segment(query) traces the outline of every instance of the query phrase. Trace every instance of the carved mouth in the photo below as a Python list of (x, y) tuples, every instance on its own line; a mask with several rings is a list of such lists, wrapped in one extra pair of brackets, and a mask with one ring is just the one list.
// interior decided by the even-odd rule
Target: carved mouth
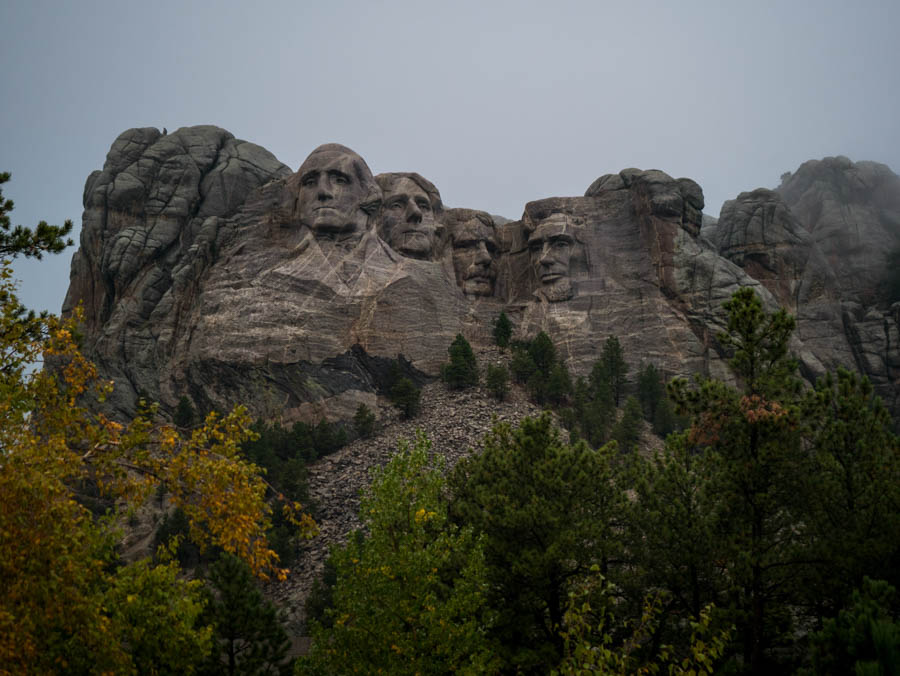
[(541, 282), (546, 283), (554, 282), (563, 278), (563, 275), (559, 273), (546, 273), (541, 276)]

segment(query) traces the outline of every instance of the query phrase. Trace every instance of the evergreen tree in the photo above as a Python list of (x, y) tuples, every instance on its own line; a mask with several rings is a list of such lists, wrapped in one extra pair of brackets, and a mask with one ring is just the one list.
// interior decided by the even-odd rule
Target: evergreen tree
[(893, 421), (867, 379), (840, 368), (835, 378), (828, 373), (805, 398), (804, 421), (809, 432), (813, 465), (807, 476), (806, 498), (807, 514), (804, 519), (810, 540), (808, 558), (817, 563), (803, 587), (818, 616), (832, 616), (841, 608), (853, 589), (860, 587), (865, 576), (887, 580), (892, 585), (900, 585), (900, 441), (892, 432)]
[(564, 642), (559, 632), (569, 592), (597, 566), (600, 573), (607, 576), (610, 563), (619, 556), (621, 527), (618, 521), (624, 508), (624, 494), (613, 481), (612, 448), (605, 447), (596, 452), (583, 443), (566, 444), (552, 423), (549, 413), (535, 419), (525, 418), (517, 429), (499, 422), (485, 438), (483, 453), (463, 459), (449, 478), (453, 496), (449, 511), (459, 526), (471, 526), (484, 537), (490, 605), (498, 615), (492, 634), (500, 643), (507, 672), (546, 673), (561, 659)]
[(618, 442), (620, 452), (630, 452), (634, 450), (639, 439), (642, 427), (643, 416), (640, 403), (635, 397), (628, 397), (625, 404), (622, 416), (615, 426), (612, 433), (612, 438)]
[(645, 420), (652, 423), (655, 419), (659, 405), (666, 397), (666, 391), (661, 372), (651, 363), (641, 364), (637, 377), (637, 397), (641, 405)]
[(68, 236), (74, 226), (71, 220), (66, 220), (63, 226), (54, 226), (42, 221), (33, 229), (18, 225), (11, 229), (10, 213), (14, 207), (13, 201), (3, 198), (2, 185), (10, 180), (11, 174), (7, 172), (0, 172), (0, 258), (14, 258), (19, 255), (30, 257), (40, 260), (44, 253), (60, 253), (68, 246), (72, 246), (73, 242)]
[(448, 349), (450, 361), (442, 366), (441, 371), (442, 380), (452, 389), (462, 389), (478, 385), (478, 371), (476, 358), (470, 345), (462, 334), (458, 334)]
[(527, 350), (529, 355), (537, 370), (546, 377), (557, 360), (556, 349), (551, 339), (545, 332), (541, 331), (537, 335), (528, 345)]
[(573, 391), (573, 387), (567, 367), (562, 362), (557, 362), (551, 368), (545, 382), (545, 397), (547, 401), (557, 407), (564, 405)]
[(721, 537), (736, 606), (735, 620), (743, 643), (744, 664), (751, 673), (762, 673), (773, 667), (775, 658), (772, 648), (779, 642), (792, 640), (788, 605), (796, 599), (798, 580), (802, 567), (801, 534), (797, 526), (804, 518), (803, 481), (811, 469), (803, 448), (797, 406), (799, 382), (795, 376), (796, 362), (788, 356), (788, 343), (795, 320), (782, 310), (768, 315), (751, 288), (739, 289), (725, 305), (728, 316), (728, 333), (720, 334), (719, 341), (734, 352), (730, 362), (742, 385), (739, 391), (719, 381), (698, 378), (699, 388), (690, 391), (685, 380), (674, 380), (669, 390), (682, 410), (692, 414), (692, 427), (687, 439), (696, 446), (720, 496), (717, 506), (717, 527)]
[(611, 390), (615, 405), (618, 407), (627, 381), (628, 364), (624, 360), (623, 351), (619, 342), (615, 336), (610, 336), (605, 342), (601, 352), (600, 358), (593, 367), (591, 375), (591, 385), (596, 394), (606, 388)]
[(878, 581), (865, 577), (860, 590), (853, 591), (849, 607), (839, 612), (837, 617), (827, 620), (821, 630), (813, 634), (811, 644), (812, 674), (856, 674), (862, 676), (894, 676), (900, 673), (900, 615), (897, 611), (898, 601), (896, 589), (883, 581)]
[(189, 428), (194, 424), (195, 418), (195, 411), (188, 397), (184, 394), (180, 399), (173, 417), (173, 421), (176, 426), (183, 428)]
[(411, 419), (419, 413), (421, 392), (409, 378), (403, 377), (394, 383), (391, 389), (390, 395), (394, 405), (398, 408), (405, 419)]
[(665, 589), (669, 596), (666, 610), (698, 620), (707, 604), (723, 602), (727, 583), (721, 563), (726, 557), (724, 543), (717, 533), (717, 511), (718, 498), (711, 473), (689, 439), (689, 433), (682, 433), (668, 438), (663, 451), (646, 459), (641, 453), (630, 456), (631, 477), (629, 483), (634, 489), (635, 499), (629, 503), (626, 521), (630, 562), (623, 584), (628, 598), (638, 599), (649, 589)]
[(501, 365), (490, 365), (487, 367), (486, 380), (486, 385), (491, 394), (499, 401), (503, 401), (508, 393), (508, 385), (509, 375), (505, 366)]
[(374, 431), (375, 421), (375, 414), (365, 404), (361, 403), (357, 408), (353, 421), (355, 431), (360, 438), (367, 439), (371, 437)]
[(538, 369), (526, 346), (522, 347), (518, 346), (513, 348), (513, 354), (510, 366), (510, 370), (514, 380), (520, 384), (525, 384)]
[(493, 331), (493, 335), (496, 345), (502, 348), (506, 348), (509, 344), (512, 334), (512, 325), (508, 317), (505, 312), (501, 311), (494, 323)]
[(207, 674), (291, 674), (291, 666), (286, 659), (290, 643), (273, 604), (264, 599), (246, 564), (231, 555), (224, 555), (210, 568), (208, 602), (202, 616), (203, 621), (213, 626), (214, 652), (206, 670)]

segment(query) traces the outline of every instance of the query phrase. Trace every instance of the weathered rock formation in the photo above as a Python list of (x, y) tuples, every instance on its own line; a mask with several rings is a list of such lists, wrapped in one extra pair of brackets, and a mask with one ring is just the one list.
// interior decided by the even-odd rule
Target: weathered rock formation
[(87, 179), (81, 247), (74, 257), (65, 311), (84, 303), (87, 347), (105, 375), (118, 381), (113, 408), (124, 416), (142, 395), (171, 407), (185, 394), (202, 410), (244, 403), (257, 415), (287, 419), (346, 418), (387, 386), (388, 361), (399, 356), (409, 375), (421, 382), (435, 375), (456, 332), (480, 346), (490, 342), (491, 321), (504, 309), (523, 338), (547, 330), (576, 373), (585, 373), (609, 334), (618, 336), (631, 362), (651, 361), (670, 375), (702, 372), (729, 377), (716, 335), (723, 327), (722, 305), (739, 286), (754, 285), (769, 307), (785, 306), (799, 318), (799, 329), (793, 347), (809, 380), (841, 364), (867, 372), (895, 409), (900, 343), (897, 316), (877, 295), (887, 253), (900, 243), (900, 180), (885, 167), (838, 158), (805, 164), (776, 191), (756, 190), (725, 204), (718, 222), (703, 216), (703, 191), (690, 179), (674, 179), (661, 171), (630, 169), (597, 178), (582, 197), (552, 197), (527, 203), (520, 220), (511, 221), (470, 209), (445, 207), (437, 187), (412, 171), (373, 176), (362, 157), (340, 145), (318, 147), (294, 174), (264, 150), (214, 127), (193, 127), (164, 136), (154, 129), (129, 130), (115, 141), (103, 169)]

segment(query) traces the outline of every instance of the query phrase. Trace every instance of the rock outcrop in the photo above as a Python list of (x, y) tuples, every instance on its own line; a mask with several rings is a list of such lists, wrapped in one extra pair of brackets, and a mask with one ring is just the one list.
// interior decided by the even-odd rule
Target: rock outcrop
[(437, 186), (409, 170), (373, 176), (362, 157), (337, 143), (320, 146), (294, 174), (266, 151), (214, 127), (192, 127), (164, 136), (154, 129), (129, 130), (115, 141), (103, 169), (87, 179), (81, 247), (74, 257), (65, 311), (84, 304), (87, 349), (104, 375), (118, 382), (112, 409), (127, 416), (142, 395), (171, 408), (186, 394), (201, 411), (244, 403), (256, 415), (286, 419), (349, 418), (360, 402), (371, 405), (387, 385), (390, 360), (398, 359), (408, 375), (421, 384), (436, 375), (454, 336), (461, 331), (476, 347), (489, 345), (492, 320), (505, 309), (521, 338), (547, 330), (575, 373), (585, 373), (609, 335), (618, 335), (630, 362), (651, 361), (669, 375), (703, 372), (729, 378), (716, 334), (724, 327), (722, 305), (740, 286), (754, 286), (768, 307), (786, 306), (800, 321), (793, 347), (809, 380), (841, 364), (867, 372), (894, 409), (900, 360), (898, 316), (878, 295), (885, 253), (897, 247), (900, 234), (900, 179), (883, 166), (834, 158), (805, 164), (776, 191), (759, 189), (726, 203), (718, 221), (703, 216), (703, 190), (691, 179), (675, 179), (661, 171), (629, 169), (599, 177), (581, 197), (552, 197), (527, 203), (520, 220), (511, 221), (470, 209), (445, 207)]

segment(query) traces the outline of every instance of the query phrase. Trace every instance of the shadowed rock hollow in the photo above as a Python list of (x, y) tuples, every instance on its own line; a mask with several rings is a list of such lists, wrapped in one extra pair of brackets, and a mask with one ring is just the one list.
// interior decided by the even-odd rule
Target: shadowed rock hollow
[(886, 254), (900, 245), (900, 180), (884, 165), (833, 158), (805, 163), (775, 191), (757, 189), (726, 203), (717, 222), (703, 216), (703, 190), (691, 179), (674, 179), (661, 171), (630, 169), (598, 178), (580, 197), (544, 197), (524, 205), (521, 219), (512, 221), (471, 209), (446, 207), (438, 188), (408, 166), (374, 177), (363, 157), (336, 143), (318, 147), (294, 173), (267, 151), (213, 126), (183, 128), (167, 136), (150, 128), (128, 130), (113, 143), (102, 171), (92, 172), (85, 186), (83, 228), (63, 312), (84, 304), (86, 347), (104, 376), (117, 381), (111, 409), (127, 416), (142, 395), (170, 409), (186, 394), (201, 411), (244, 403), (258, 416), (308, 420), (349, 418), (359, 403), (374, 404), (387, 385), (388, 361), (400, 356), (408, 374), (421, 383), (436, 375), (454, 335), (461, 332), (477, 347), (490, 343), (492, 320), (505, 309), (521, 338), (547, 330), (575, 373), (585, 373), (610, 334), (618, 336), (633, 367), (650, 360), (668, 375), (702, 372), (728, 378), (725, 357), (715, 337), (723, 327), (722, 304), (741, 286), (754, 286), (770, 309), (783, 305), (798, 317), (799, 327), (792, 347), (808, 380), (841, 364), (867, 373), (895, 413), (900, 352), (899, 312), (881, 294)]

